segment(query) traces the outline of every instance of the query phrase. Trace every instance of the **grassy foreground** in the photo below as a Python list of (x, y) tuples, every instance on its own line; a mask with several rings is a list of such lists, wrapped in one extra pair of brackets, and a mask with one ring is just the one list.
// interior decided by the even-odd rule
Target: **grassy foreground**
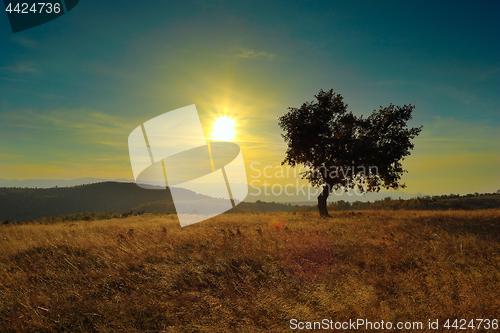
[(332, 212), (333, 219), (322, 219), (315, 213), (226, 214), (185, 228), (180, 228), (175, 215), (156, 216), (148, 215), (101, 221), (85, 221), (47, 225), (0, 225), (0, 332), (289, 332), (292, 318), (302, 322), (323, 320), (342, 321), (361, 319), (377, 322), (422, 322), (426, 332), (428, 320), (438, 320), (441, 326), (448, 319), (500, 319), (500, 209), (477, 211), (394, 211)]

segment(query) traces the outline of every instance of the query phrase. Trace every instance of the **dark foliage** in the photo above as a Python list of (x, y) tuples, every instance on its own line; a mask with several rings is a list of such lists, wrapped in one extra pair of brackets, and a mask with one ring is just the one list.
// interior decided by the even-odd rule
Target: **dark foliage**
[(392, 105), (373, 112), (368, 118), (358, 117), (347, 111), (347, 105), (340, 94), (335, 94), (332, 90), (326, 91), (320, 90), (315, 101), (305, 103), (299, 108), (290, 108), (288, 113), (279, 118), (279, 125), (285, 132), (283, 137), (288, 146), (283, 164), (292, 166), (303, 165), (309, 169), (302, 176), (314, 186), (324, 188), (318, 199), (318, 207), (322, 216), (328, 216), (326, 201), (331, 191), (338, 188), (351, 189), (356, 186), (361, 191), (378, 191), (382, 188), (391, 189), (405, 188), (405, 184), (400, 184), (401, 175), (405, 172), (401, 163), (414, 146), (410, 141), (420, 133), (422, 127), (408, 128), (407, 123), (412, 117), (413, 105), (405, 105), (401, 107)]
[[(0, 188), (0, 220), (22, 221), (35, 220), (45, 216), (54, 216), (74, 214), (79, 214), (85, 212), (126, 212), (132, 210), (138, 211), (146, 210), (140, 206), (157, 201), (163, 201), (172, 203), (172, 197), (169, 189), (156, 190), (139, 188), (135, 183), (105, 182), (71, 187), (60, 187), (44, 189), (24, 188)], [(196, 198), (197, 196), (194, 192), (181, 189), (172, 189), (181, 192), (182, 198)]]

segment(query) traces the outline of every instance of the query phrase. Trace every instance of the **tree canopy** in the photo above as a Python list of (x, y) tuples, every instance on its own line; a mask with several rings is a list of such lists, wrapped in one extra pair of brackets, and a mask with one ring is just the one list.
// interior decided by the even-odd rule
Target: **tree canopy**
[(326, 91), (321, 90), (315, 97), (315, 101), (305, 103), (299, 108), (288, 107), (289, 112), (279, 118), (279, 126), (286, 132), (282, 136), (288, 146), (283, 163), (294, 167), (302, 164), (307, 169), (301, 176), (317, 187), (324, 187), (318, 199), (318, 208), (322, 216), (328, 216), (326, 201), (331, 191), (340, 188), (346, 190), (355, 188), (362, 192), (380, 191), (381, 188), (392, 189), (404, 188), (405, 184), (399, 182), (404, 171), (401, 163), (414, 147), (412, 141), (421, 131), (422, 127), (408, 128), (407, 123), (412, 117), (413, 105), (381, 107), (366, 118), (362, 116), (358, 117), (348, 110), (342, 96), (332, 90)]

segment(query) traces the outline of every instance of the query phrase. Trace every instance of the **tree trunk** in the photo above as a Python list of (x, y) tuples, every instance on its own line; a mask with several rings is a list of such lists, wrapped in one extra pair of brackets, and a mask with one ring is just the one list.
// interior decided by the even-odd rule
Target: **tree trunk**
[(330, 217), (327, 207), (327, 199), (330, 193), (330, 186), (329, 184), (325, 184), (325, 185), (322, 192), (321, 193), (318, 197), (318, 207), (320, 215), (320, 216), (325, 217)]

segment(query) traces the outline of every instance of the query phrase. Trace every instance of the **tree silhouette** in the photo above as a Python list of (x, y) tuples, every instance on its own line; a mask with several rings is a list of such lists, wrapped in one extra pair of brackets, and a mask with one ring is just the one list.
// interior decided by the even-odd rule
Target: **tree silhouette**
[(357, 117), (347, 110), (347, 105), (340, 94), (334, 94), (333, 89), (326, 91), (320, 90), (315, 101), (305, 103), (299, 108), (288, 107), (289, 112), (279, 118), (279, 126), (286, 132), (282, 136), (288, 146), (283, 163), (295, 167), (301, 165), (307, 170), (301, 174), (302, 178), (307, 179), (313, 187), (323, 188), (318, 198), (318, 208), (321, 216), (329, 216), (326, 201), (332, 190), (340, 190), (357, 189), (361, 192), (379, 191), (383, 187), (387, 189), (405, 188), (405, 184), (399, 183), (404, 170), (401, 163), (414, 146), (411, 142), (421, 131), (422, 127), (408, 128), (407, 123), (412, 117), (413, 105), (396, 106), (392, 105), (375, 111), (367, 118)]

